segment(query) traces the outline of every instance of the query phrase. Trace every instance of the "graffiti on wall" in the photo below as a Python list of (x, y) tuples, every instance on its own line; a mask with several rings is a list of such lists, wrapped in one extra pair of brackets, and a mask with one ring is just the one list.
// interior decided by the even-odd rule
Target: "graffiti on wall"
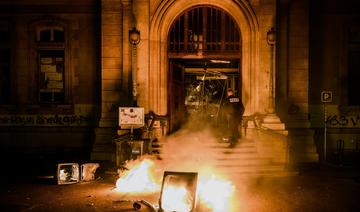
[(331, 115), (327, 116), (326, 121), (327, 126), (332, 127), (360, 127), (360, 114), (351, 116), (341, 115)]
[(73, 115), (60, 115), (57, 114), (53, 115), (1, 115), (0, 118), (0, 126), (89, 126), (94, 124), (94, 118), (90, 116), (77, 115), (71, 114)]

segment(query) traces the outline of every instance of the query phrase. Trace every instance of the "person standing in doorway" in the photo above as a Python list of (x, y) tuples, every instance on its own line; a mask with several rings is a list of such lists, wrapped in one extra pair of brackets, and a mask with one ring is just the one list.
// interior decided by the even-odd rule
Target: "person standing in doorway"
[(241, 130), (239, 133), (239, 126), (241, 126), (243, 114), (244, 112), (244, 107), (242, 102), (240, 98), (235, 95), (233, 90), (230, 87), (227, 91), (227, 97), (224, 102), (223, 105), (223, 110), (225, 117), (225, 128), (226, 138), (224, 138), (229, 140), (231, 144), (235, 144), (237, 141), (241, 136)]

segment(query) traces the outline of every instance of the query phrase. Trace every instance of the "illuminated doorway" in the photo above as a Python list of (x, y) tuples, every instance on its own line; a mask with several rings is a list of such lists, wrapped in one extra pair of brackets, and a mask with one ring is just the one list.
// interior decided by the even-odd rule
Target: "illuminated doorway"
[(204, 6), (190, 8), (180, 15), (172, 24), (168, 38), (168, 57), (169, 61), (168, 70), (168, 107), (170, 131), (173, 131), (181, 127), (187, 116), (200, 113), (207, 116), (217, 118), (221, 101), (224, 97), (226, 88), (232, 87), (240, 98), (242, 94), (241, 53), (241, 35), (238, 26), (232, 18), (224, 11), (216, 7)]

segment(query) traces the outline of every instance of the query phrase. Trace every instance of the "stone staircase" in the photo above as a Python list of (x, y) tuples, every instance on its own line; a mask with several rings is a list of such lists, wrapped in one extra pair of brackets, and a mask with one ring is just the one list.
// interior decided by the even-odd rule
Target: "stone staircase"
[[(259, 129), (248, 129), (247, 134), (243, 136), (235, 146), (230, 147), (230, 144), (226, 142), (210, 142), (203, 146), (202, 147), (202, 151), (206, 150), (213, 157), (212, 164), (216, 169), (218, 171), (225, 174), (236, 177), (241, 176), (285, 176), (295, 173), (291, 173), (286, 170), (287, 160), (287, 145), (286, 136), (279, 134)], [(161, 152), (161, 147), (166, 144), (157, 141), (153, 150), (157, 152)]]
[(285, 163), (277, 163), (273, 162), (272, 158), (268, 157), (262, 157), (259, 153), (257, 149), (257, 145), (255, 141), (246, 139), (241, 139), (237, 145), (233, 147), (224, 147), (220, 150), (217, 158), (216, 159), (217, 163), (215, 165), (217, 169), (225, 173), (229, 173), (231, 175), (276, 175), (281, 174), (281, 172), (285, 171)]

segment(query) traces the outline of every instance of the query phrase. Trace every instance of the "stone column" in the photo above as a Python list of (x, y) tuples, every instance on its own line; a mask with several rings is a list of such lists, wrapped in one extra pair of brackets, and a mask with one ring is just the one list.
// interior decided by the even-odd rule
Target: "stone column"
[[(118, 0), (102, 0), (101, 3), (101, 115), (98, 128), (95, 129), (95, 141), (91, 155), (91, 160), (115, 160), (115, 147), (112, 143), (112, 139), (115, 137), (117, 132), (118, 118), (117, 112), (120, 101), (127, 99), (127, 91), (128, 79), (126, 70), (123, 66), (123, 62), (126, 57), (123, 57), (123, 51), (122, 53), (124, 36), (123, 31), (123, 7)], [(131, 3), (131, 1), (123, 1), (127, 3), (124, 7), (128, 7)]]
[(261, 125), (262, 128), (271, 130), (284, 135), (287, 135), (288, 132), (285, 129), (285, 124), (283, 123), (275, 112), (275, 80), (276, 70), (275, 66), (276, 58), (276, 31), (272, 27), (267, 33), (267, 41), (269, 45), (270, 50), (269, 52), (270, 56), (269, 83), (268, 106), (266, 110), (267, 114), (264, 118), (263, 122)]
[(122, 51), (122, 57), (123, 61), (122, 65), (123, 73), (122, 88), (124, 92), (125, 92), (127, 97), (127, 102), (125, 103), (129, 106), (131, 104), (132, 98), (132, 48), (129, 41), (129, 31), (133, 26), (133, 22), (134, 16), (133, 18), (132, 4), (132, 0), (121, 0), (121, 2), (123, 6), (122, 11), (123, 15), (122, 26), (122, 44), (123, 42)]
[(277, 114), (277, 111), (275, 111), (276, 83), (276, 71), (277, 73), (276, 64), (276, 55), (277, 35), (277, 31), (275, 18), (277, 13), (276, 6), (276, 2), (268, 2), (267, 4), (263, 3), (264, 8), (269, 8), (264, 10), (261, 14), (271, 20), (275, 20), (266, 24), (260, 29), (262, 34), (265, 38), (264, 46), (264, 57), (268, 57), (262, 61), (270, 61), (268, 62), (263, 62), (267, 68), (268, 72), (268, 85), (267, 106), (265, 109), (266, 115), (263, 120), (261, 127), (266, 130), (271, 130), (275, 132), (283, 135), (287, 135), (287, 131), (285, 129), (285, 125), (280, 119)]
[[(287, 73), (287, 82), (282, 82), (287, 84), (287, 95), (286, 99), (288, 108), (286, 110), (286, 125), (289, 132), (288, 138), (290, 147), (289, 151), (290, 162), (294, 164), (308, 162), (318, 162), (319, 157), (314, 140), (314, 132), (311, 128), (309, 117), (309, 44), (309, 1), (297, 0), (281, 0), (282, 8), (289, 11), (288, 17), (280, 17), (280, 20), (287, 20), (288, 21), (279, 27), (284, 27), (287, 31), (287, 42), (286, 46), (287, 50), (287, 61), (286, 65)], [(281, 14), (286, 15), (286, 13), (282, 13)]]

